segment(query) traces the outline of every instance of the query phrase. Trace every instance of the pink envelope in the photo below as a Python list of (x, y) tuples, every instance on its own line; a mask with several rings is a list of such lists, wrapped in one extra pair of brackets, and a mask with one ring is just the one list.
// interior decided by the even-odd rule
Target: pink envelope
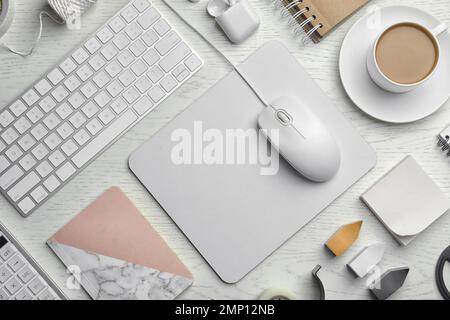
[(81, 277), (81, 284), (93, 299), (173, 299), (190, 286), (193, 281), (192, 275), (180, 260), (121, 190), (116, 187), (112, 187), (55, 234), (47, 243), (64, 264), (72, 270), (79, 270)]

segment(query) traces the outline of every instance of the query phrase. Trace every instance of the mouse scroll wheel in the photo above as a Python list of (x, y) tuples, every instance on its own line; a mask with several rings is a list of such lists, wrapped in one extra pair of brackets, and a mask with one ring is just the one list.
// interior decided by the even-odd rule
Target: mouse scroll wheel
[(292, 122), (292, 118), (285, 110), (279, 109), (281, 110), (277, 110), (275, 115), (278, 120), (282, 125), (287, 126), (291, 124)]

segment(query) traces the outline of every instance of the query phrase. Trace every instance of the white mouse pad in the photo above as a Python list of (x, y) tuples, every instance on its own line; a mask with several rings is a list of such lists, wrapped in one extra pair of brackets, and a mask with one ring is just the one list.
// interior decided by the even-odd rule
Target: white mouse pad
[(291, 95), (309, 106), (336, 137), (341, 153), (341, 167), (337, 175), (329, 182), (320, 184), (307, 181), (288, 165), (284, 160), (280, 160), (279, 169), (275, 175), (262, 175), (262, 166), (257, 164), (218, 164), (210, 165), (202, 159), (192, 159), (192, 165), (173, 163), (172, 152), (179, 142), (172, 141), (173, 135), (177, 138), (182, 133), (187, 133), (193, 138), (191, 146), (199, 145), (193, 141), (198, 133), (207, 131), (222, 134), (228, 129), (257, 129), (257, 117), (265, 107), (236, 72), (232, 72), (218, 83), (180, 115), (161, 130), (131, 155), (129, 162), (132, 171), (179, 227), (222, 279), (229, 283), (237, 282), (304, 226), (334, 200), (370, 170), (376, 164), (376, 155), (371, 148), (351, 126), (338, 110), (281, 43), (274, 41), (267, 43), (243, 63), (240, 68), (249, 81), (265, 101), (271, 101), (280, 96)]

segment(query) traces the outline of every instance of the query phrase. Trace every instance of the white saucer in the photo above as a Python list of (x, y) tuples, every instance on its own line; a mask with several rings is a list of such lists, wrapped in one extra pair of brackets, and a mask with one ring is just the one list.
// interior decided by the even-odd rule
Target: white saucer
[[(431, 79), (421, 87), (408, 93), (400, 94), (390, 93), (378, 87), (369, 76), (366, 65), (368, 51), (380, 33), (390, 25), (400, 22), (407, 21), (420, 23), (432, 29), (442, 23), (429, 14), (418, 9), (404, 6), (393, 6), (381, 8), (379, 12), (366, 15), (357, 22), (348, 33), (343, 43), (340, 55), (340, 74), (343, 85), (347, 93), (352, 100), (362, 111), (379, 120), (392, 123), (407, 123), (422, 119), (432, 114), (440, 108), (450, 98), (450, 34), (447, 32), (439, 36), (441, 47), (441, 58), (440, 65)], [(378, 25), (374, 24), (375, 15), (378, 15), (380, 23)]]

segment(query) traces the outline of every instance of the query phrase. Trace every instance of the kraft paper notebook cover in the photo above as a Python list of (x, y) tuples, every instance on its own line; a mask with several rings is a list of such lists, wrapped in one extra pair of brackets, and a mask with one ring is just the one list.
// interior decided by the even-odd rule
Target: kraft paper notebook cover
[(275, 0), (280, 2), (283, 8), (282, 10), (290, 16), (293, 23), (297, 22), (296, 29), (302, 28), (307, 38), (310, 38), (313, 42), (317, 43), (319, 42), (340, 23), (367, 3), (370, 0), (284, 0)]
[(164, 241), (119, 188), (113, 187), (106, 192), (54, 235), (46, 242), (67, 267), (74, 266), (81, 271), (81, 285), (93, 299), (111, 299), (146, 300), (173, 299), (191, 285), (193, 281), (191, 274)]

